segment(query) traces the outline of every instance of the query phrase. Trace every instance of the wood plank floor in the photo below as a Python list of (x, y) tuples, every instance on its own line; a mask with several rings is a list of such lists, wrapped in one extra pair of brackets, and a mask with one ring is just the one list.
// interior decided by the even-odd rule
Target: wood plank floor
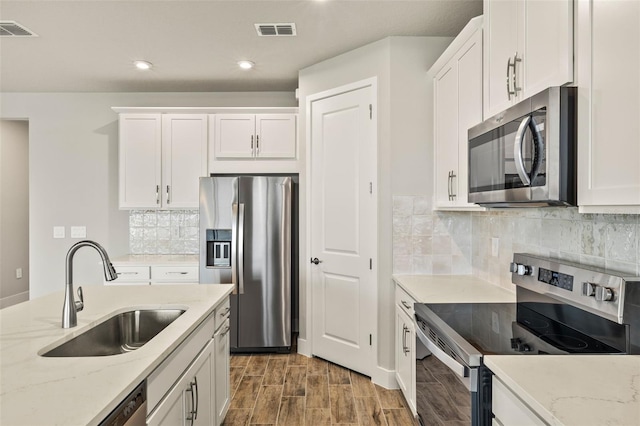
[(310, 358), (295, 353), (291, 354), (269, 354), (231, 355), (231, 405), (223, 425), (242, 425), (257, 424), (280, 425), (372, 425), (407, 426), (415, 424), (400, 390), (388, 390), (373, 384), (369, 378), (318, 358)]

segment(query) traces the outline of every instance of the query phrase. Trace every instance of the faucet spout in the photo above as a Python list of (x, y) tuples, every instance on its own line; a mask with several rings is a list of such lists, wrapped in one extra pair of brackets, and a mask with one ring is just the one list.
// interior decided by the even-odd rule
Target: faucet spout
[(105, 278), (108, 281), (116, 280), (117, 276), (115, 269), (111, 263), (108, 255), (103, 247), (94, 241), (88, 240), (83, 240), (73, 245), (69, 250), (66, 256), (66, 267), (65, 274), (66, 276), (65, 291), (62, 316), (62, 328), (71, 328), (77, 326), (77, 312), (82, 310), (84, 306), (82, 288), (78, 286), (78, 295), (81, 301), (75, 301), (73, 291), (73, 258), (78, 249), (82, 247), (92, 247), (98, 252), (102, 260)]

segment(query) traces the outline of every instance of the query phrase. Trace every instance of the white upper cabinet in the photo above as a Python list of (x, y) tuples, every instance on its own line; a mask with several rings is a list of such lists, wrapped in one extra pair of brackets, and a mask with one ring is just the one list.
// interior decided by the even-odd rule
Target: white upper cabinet
[(215, 159), (222, 159), (263, 158), (276, 159), (296, 159), (296, 114), (215, 114)]
[(577, 46), (578, 120), (578, 204), (581, 212), (628, 213), (640, 214), (640, 121), (640, 2), (621, 0), (587, 0), (577, 2)]
[(482, 18), (475, 18), (465, 28), (437, 62), (429, 72), (436, 74), (433, 78), (434, 90), (435, 199), (435, 209), (478, 209), (477, 205), (468, 203), (468, 129), (482, 121), (483, 96), (482, 69)]
[(163, 133), (162, 137), (163, 143), (163, 184), (164, 194), (162, 198), (164, 208), (197, 208), (199, 204), (199, 177), (207, 175), (207, 116), (203, 114), (164, 114), (163, 119)]
[(120, 168), (120, 209), (145, 208), (149, 209), (166, 208), (198, 208), (199, 176), (207, 176), (207, 114), (120, 114), (119, 158)]
[(573, 81), (573, 0), (484, 0), (484, 17), (485, 21), (484, 42), (484, 83), (484, 106), (485, 118), (498, 114), (513, 104), (529, 97), (551, 86), (559, 86)]
[(157, 208), (161, 183), (161, 114), (121, 114), (119, 118), (119, 205), (121, 209), (150, 208)]

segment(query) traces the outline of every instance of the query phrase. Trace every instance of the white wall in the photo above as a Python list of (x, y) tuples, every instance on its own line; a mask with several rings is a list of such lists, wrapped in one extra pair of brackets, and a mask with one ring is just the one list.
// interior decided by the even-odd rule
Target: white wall
[[(432, 170), (429, 164), (431, 148), (426, 138), (431, 114), (429, 107), (429, 86), (426, 75), (428, 69), (450, 42), (451, 38), (405, 37), (390, 37), (301, 70), (299, 74), (300, 116), (306, 119), (306, 96), (372, 77), (377, 77), (378, 87), (377, 99), (378, 107), (378, 242), (378, 365), (382, 371), (394, 370), (393, 342), (394, 338), (393, 284), (391, 280), (392, 264), (392, 197), (393, 191), (413, 191), (417, 194), (430, 194)], [(303, 341), (310, 337), (310, 310), (306, 305), (308, 288), (306, 282), (301, 282), (300, 336)], [(306, 193), (301, 195), (301, 211), (302, 229), (306, 228)], [(301, 256), (301, 276), (305, 276), (308, 262), (306, 254)], [(305, 120), (301, 120), (300, 135), (302, 141), (306, 140)], [(307, 241), (301, 239), (301, 247), (307, 247)], [(300, 184), (303, 191), (306, 186), (306, 180)], [(302, 155), (306, 155), (307, 140)]]
[[(0, 309), (29, 299), (29, 226), (28, 179), (29, 125), (27, 121), (16, 121), (0, 120)], [(16, 278), (16, 268), (22, 268), (22, 278)]]
[[(112, 257), (128, 253), (128, 212), (118, 210), (117, 114), (110, 109), (115, 106), (298, 106), (292, 93), (285, 92), (243, 93), (2, 93), (0, 103), (0, 119), (28, 119), (30, 126), (29, 143), (30, 263), (31, 267), (30, 294), (32, 298), (63, 289), (65, 257), (68, 249), (76, 241), (69, 238), (70, 226), (81, 225), (87, 227), (87, 238), (100, 242)], [(96, 265), (100, 258), (94, 251), (82, 249), (75, 257), (74, 282), (81, 285), (102, 284), (101, 269)], [(66, 226), (66, 239), (52, 239), (52, 226)]]

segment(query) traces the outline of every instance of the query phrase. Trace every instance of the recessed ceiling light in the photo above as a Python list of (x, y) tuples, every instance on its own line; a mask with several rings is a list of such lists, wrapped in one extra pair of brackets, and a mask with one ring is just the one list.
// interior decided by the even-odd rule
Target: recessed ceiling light
[(237, 63), (240, 68), (247, 70), (253, 68), (255, 64), (253, 62), (246, 60), (241, 60), (243, 61), (238, 61)]
[(136, 60), (138, 61), (134, 61), (134, 65), (135, 65), (137, 69), (142, 70), (148, 70), (152, 68), (152, 64), (150, 62), (141, 60)]

